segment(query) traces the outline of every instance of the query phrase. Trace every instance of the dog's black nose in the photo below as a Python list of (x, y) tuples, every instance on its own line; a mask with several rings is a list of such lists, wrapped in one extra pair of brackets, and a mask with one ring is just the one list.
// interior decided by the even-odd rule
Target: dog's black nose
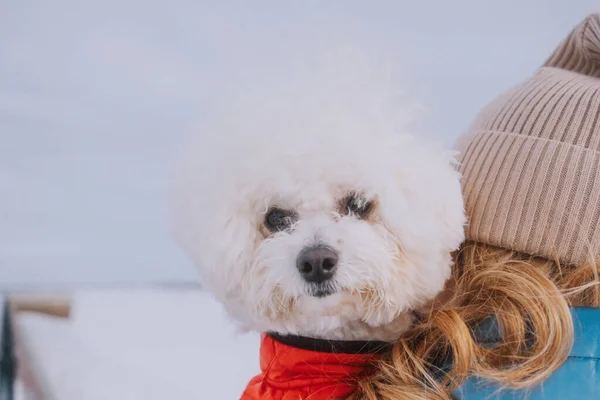
[(316, 246), (303, 249), (297, 259), (297, 267), (301, 275), (307, 282), (316, 283), (322, 283), (330, 279), (334, 274), (336, 265), (338, 261), (338, 254), (333, 250), (324, 246)]

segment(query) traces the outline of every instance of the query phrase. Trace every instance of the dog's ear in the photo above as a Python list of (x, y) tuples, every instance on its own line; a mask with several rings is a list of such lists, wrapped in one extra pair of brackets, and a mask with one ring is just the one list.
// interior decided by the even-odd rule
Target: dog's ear
[(172, 234), (177, 244), (192, 260), (201, 273), (200, 277), (204, 286), (213, 291), (226, 290), (236, 282), (235, 271), (239, 275), (252, 260), (257, 242), (262, 236), (259, 231), (255, 206), (250, 200), (251, 195), (235, 196), (235, 190), (240, 188), (236, 175), (230, 171), (219, 171), (228, 156), (218, 157), (209, 154), (213, 147), (202, 147), (203, 141), (192, 141), (179, 157), (171, 173), (169, 192), (169, 206)]
[(432, 311), (441, 309), (443, 307), (453, 298), (456, 288), (456, 281), (452, 277), (447, 280), (443, 290), (434, 298), (413, 310), (420, 315), (424, 316), (428, 316)]

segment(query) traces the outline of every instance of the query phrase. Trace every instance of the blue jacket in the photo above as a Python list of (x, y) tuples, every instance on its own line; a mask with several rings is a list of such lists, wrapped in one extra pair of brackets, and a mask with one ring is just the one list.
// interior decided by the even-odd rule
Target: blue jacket
[(534, 400), (581, 400), (600, 399), (600, 309), (590, 308), (571, 308), (574, 324), (575, 336), (574, 345), (567, 361), (545, 381), (536, 387), (527, 390), (513, 391), (504, 389), (500, 391), (497, 386), (476, 378), (469, 379), (455, 394), (455, 399), (468, 400), (519, 400), (523, 399)]

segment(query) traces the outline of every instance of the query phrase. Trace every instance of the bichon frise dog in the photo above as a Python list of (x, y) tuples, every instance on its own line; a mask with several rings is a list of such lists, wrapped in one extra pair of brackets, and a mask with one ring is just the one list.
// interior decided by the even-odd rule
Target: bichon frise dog
[(384, 108), (385, 84), (373, 84), (376, 80), (349, 75), (344, 80), (332, 72), (327, 79), (312, 83), (306, 80), (283, 89), (274, 84), (257, 95), (248, 94), (243, 101), (233, 101), (203, 129), (201, 137), (188, 149), (176, 173), (173, 208), (175, 233), (180, 244), (200, 268), (203, 286), (214, 294), (234, 319), (247, 329), (331, 340), (395, 340), (412, 324), (413, 310), (428, 302), (441, 291), (450, 274), (452, 253), (463, 240), (464, 213), (458, 174), (450, 152), (397, 130), (390, 112)]

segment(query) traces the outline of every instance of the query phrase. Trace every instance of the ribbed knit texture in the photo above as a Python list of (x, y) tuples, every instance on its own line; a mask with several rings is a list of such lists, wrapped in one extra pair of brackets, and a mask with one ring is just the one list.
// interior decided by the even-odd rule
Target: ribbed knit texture
[(461, 171), (463, 175), (463, 188), (469, 222), (466, 236), (473, 240), (555, 260), (575, 266), (600, 259), (600, 15), (594, 13), (577, 26), (533, 77), (497, 98), (480, 113), (468, 131), (458, 142), (458, 148), (461, 152)]

